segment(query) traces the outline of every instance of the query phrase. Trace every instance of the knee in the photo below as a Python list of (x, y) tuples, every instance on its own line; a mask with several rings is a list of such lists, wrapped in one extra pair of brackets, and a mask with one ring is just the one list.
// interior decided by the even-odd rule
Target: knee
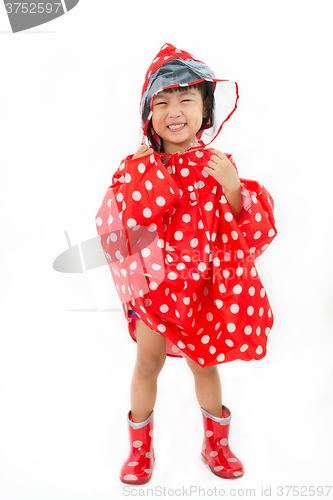
[(157, 377), (162, 369), (165, 362), (165, 355), (149, 354), (141, 354), (137, 358), (137, 368), (143, 375), (148, 377), (155, 376)]
[(187, 363), (192, 372), (195, 378), (196, 377), (200, 377), (211, 376), (217, 371), (217, 367), (216, 366), (204, 367), (201, 366), (192, 360), (188, 358)]

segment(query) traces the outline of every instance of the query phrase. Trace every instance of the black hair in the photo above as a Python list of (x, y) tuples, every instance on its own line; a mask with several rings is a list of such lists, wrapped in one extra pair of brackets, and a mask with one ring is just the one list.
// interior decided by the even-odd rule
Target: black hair
[[(205, 112), (206, 117), (203, 118), (202, 123), (200, 129), (196, 132), (198, 133), (206, 128), (213, 126), (214, 112), (214, 106), (215, 102), (214, 95), (214, 83), (206, 81), (203, 81), (192, 85), (188, 86), (192, 88), (196, 88), (200, 91), (205, 108), (206, 114)], [(151, 119), (147, 128), (147, 137), (153, 149), (157, 152), (163, 152), (163, 144), (161, 139), (161, 145), (158, 144), (154, 138), (152, 130)], [(163, 92), (170, 93), (184, 90), (184, 87), (176, 86), (178, 87), (167, 88), (163, 89)], [(150, 111), (146, 106), (142, 114), (143, 124), (147, 119), (148, 115)]]

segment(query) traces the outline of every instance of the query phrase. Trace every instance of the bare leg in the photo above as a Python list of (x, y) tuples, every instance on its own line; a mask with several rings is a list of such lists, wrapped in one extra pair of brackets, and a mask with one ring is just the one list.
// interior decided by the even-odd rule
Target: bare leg
[(222, 416), (222, 397), (220, 377), (217, 366), (213, 366), (204, 368), (199, 365), (186, 356), (186, 360), (194, 376), (196, 396), (200, 406), (214, 416), (221, 418)]
[(131, 408), (132, 420), (137, 423), (145, 421), (149, 416), (154, 408), (157, 391), (157, 378), (165, 362), (166, 354), (166, 338), (155, 333), (141, 320), (136, 320), (137, 350), (137, 359), (133, 374), (131, 386)]

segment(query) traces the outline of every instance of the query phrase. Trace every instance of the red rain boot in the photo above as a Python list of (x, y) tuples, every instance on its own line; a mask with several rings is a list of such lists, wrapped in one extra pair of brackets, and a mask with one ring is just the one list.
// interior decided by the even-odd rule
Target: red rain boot
[(131, 416), (131, 412), (128, 413), (128, 420), (131, 450), (128, 458), (121, 469), (120, 476), (120, 480), (125, 483), (134, 484), (142, 484), (148, 482), (152, 475), (153, 466), (155, 459), (153, 445), (153, 416), (154, 410), (152, 412), (146, 421), (139, 423), (133, 423)]
[(229, 429), (231, 417), (231, 413), (229, 409), (222, 404), (222, 418), (215, 417), (202, 408), (201, 409), (203, 415), (204, 431), (204, 439), (201, 452), (203, 460), (215, 475), (224, 478), (231, 478), (233, 479), (242, 476), (244, 472), (243, 466), (239, 459), (231, 452), (228, 441)]

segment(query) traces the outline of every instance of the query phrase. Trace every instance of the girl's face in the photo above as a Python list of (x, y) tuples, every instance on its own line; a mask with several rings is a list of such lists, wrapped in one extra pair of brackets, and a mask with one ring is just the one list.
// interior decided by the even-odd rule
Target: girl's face
[(189, 148), (191, 143), (194, 144), (197, 133), (201, 127), (204, 114), (204, 109), (202, 97), (200, 90), (189, 87), (185, 89), (175, 91), (171, 93), (162, 91), (155, 96), (153, 105), (152, 124), (153, 129), (160, 137), (162, 141), (164, 152), (172, 154), (179, 151), (183, 153)]

